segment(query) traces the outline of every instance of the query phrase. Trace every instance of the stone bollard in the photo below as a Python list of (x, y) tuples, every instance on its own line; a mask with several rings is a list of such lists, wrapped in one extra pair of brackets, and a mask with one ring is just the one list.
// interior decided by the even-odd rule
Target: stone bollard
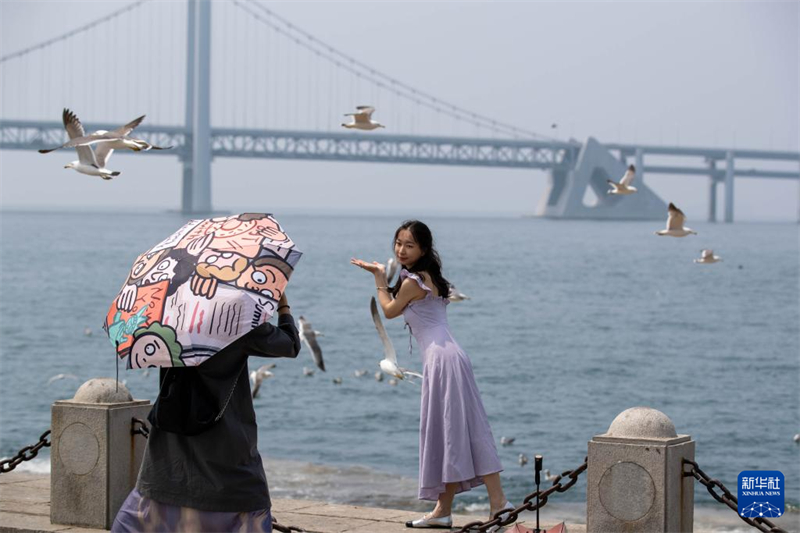
[(140, 435), (131, 435), (132, 418), (146, 419), (150, 406), (149, 400), (134, 400), (126, 387), (120, 383), (116, 390), (116, 380), (109, 378), (98, 378), (87, 381), (77, 391), (73, 399), (56, 401), (52, 406), (51, 463), (51, 523), (110, 529), (117, 512), (135, 484), (145, 448), (145, 439)]
[(606, 434), (596, 436), (588, 443), (587, 500), (587, 531), (652, 533), (659, 532), (691, 532), (693, 528), (693, 512), (694, 478), (683, 476), (682, 458), (694, 460), (695, 443), (689, 435), (677, 435), (672, 421), (660, 411), (645, 407), (634, 407), (623, 412), (615, 418)]

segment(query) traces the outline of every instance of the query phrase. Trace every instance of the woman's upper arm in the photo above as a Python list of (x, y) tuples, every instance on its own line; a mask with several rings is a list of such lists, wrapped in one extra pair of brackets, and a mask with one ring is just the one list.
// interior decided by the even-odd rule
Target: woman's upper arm
[(254, 330), (260, 332), (248, 334), (248, 343), (247, 347), (248, 353), (261, 356), (270, 357), (280, 357), (295, 358), (300, 350), (300, 342), (299, 335), (291, 315), (279, 315), (278, 326), (276, 327), (268, 323), (263, 324)]
[(402, 283), (397, 295), (389, 304), (383, 307), (384, 314), (387, 319), (392, 319), (402, 314), (402, 312), (410, 302), (425, 297), (426, 293), (414, 280), (406, 278)]

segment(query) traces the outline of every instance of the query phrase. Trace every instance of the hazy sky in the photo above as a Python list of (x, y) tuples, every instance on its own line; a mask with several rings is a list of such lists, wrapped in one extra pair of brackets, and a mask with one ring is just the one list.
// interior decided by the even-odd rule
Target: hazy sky
[[(338, 50), (442, 100), (520, 127), (556, 137), (673, 145), (798, 150), (798, 17), (798, 2), (307, 2), (263, 2), (269, 8)], [(0, 65), (0, 117), (59, 120), (62, 107), (74, 108), (89, 130), (93, 121), (123, 122), (146, 112), (149, 124), (178, 124), (183, 118), (184, 2), (151, 1), (70, 41)], [(219, 209), (417, 213), (439, 212), (533, 214), (549, 182), (543, 171), (352, 163), (219, 159), (213, 162), (213, 202)], [(373, 103), (388, 132), (476, 136), (476, 127), (462, 127), (358, 81), (269, 30), (230, 1), (213, 2), (212, 126), (340, 129), (341, 115), (360, 103)], [(75, 157), (74, 151), (40, 155), (34, 152), (2, 151), (0, 155), (0, 208), (176, 209), (180, 206), (181, 166), (176, 157), (155, 157), (150, 154), (114, 156), (109, 166), (123, 174), (109, 183), (62, 168)], [(131, 2), (3, 0), (0, 4), (0, 56), (63, 34)], [(795, 220), (798, 214), (798, 182), (736, 179), (736, 215), (738, 220)], [(650, 175), (644, 181), (665, 199), (679, 204), (691, 220), (706, 220), (708, 198), (707, 178)]]

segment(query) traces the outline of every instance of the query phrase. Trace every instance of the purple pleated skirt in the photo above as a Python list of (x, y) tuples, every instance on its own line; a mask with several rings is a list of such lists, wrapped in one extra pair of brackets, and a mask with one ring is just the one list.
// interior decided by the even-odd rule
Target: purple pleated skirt
[(267, 509), (249, 512), (221, 512), (203, 511), (187, 507), (182, 507), (160, 503), (141, 495), (135, 488), (129, 495), (120, 509), (111, 528), (111, 533), (131, 533), (146, 532), (159, 533), (184, 532), (188, 533), (205, 532), (258, 532), (269, 533), (273, 532), (271, 512)]

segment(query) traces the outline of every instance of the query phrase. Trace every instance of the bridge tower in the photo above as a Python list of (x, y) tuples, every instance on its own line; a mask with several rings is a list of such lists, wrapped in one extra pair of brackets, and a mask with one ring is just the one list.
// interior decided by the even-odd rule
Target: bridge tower
[(211, 199), (211, 139), (210, 116), (210, 76), (211, 2), (202, 0), (188, 0), (187, 36), (186, 105), (185, 119), (187, 135), (185, 152), (183, 156), (183, 175), (182, 212), (186, 214), (199, 213), (208, 213), (212, 210)]
[[(608, 195), (607, 179), (618, 180), (626, 171), (626, 164), (613, 156), (608, 149), (594, 138), (590, 137), (581, 149), (576, 161), (568, 168), (552, 168), (550, 186), (539, 207), (537, 215), (551, 218), (584, 219), (653, 220), (663, 219), (667, 209), (666, 203), (649, 187), (642, 180), (644, 166), (642, 149), (636, 149), (635, 160), (637, 179), (634, 184), (638, 190), (636, 194), (624, 197)], [(586, 206), (583, 202), (587, 189), (591, 189), (597, 200), (594, 206)]]

